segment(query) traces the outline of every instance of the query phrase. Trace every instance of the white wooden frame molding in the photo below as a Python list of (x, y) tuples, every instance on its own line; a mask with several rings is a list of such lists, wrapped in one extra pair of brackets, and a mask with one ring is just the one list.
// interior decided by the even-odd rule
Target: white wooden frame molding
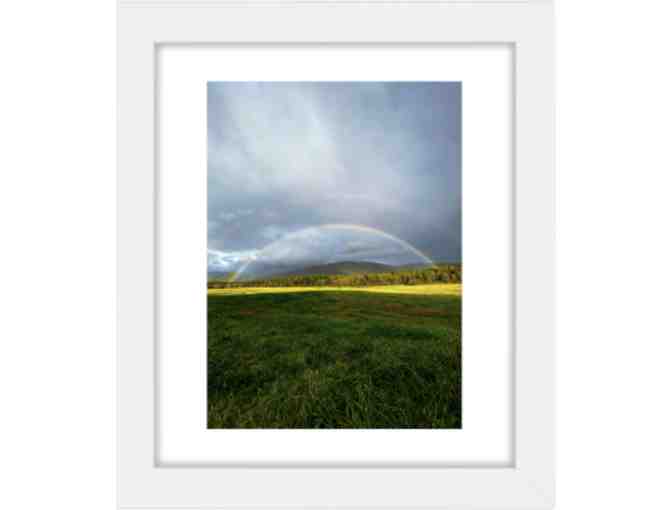
[[(554, 506), (554, 219), (553, 126), (553, 6), (551, 0), (419, 0), (415, 1), (297, 0), (277, 1), (199, 0), (120, 0), (118, 12), (118, 194), (119, 508), (217, 509), (222, 508), (353, 508), (540, 509)], [(155, 220), (155, 113), (155, 58), (158, 45), (165, 44), (394, 44), (399, 45), (508, 43), (514, 48), (514, 304), (514, 410), (513, 464), (507, 467), (385, 466), (192, 466), (160, 466), (156, 461)]]

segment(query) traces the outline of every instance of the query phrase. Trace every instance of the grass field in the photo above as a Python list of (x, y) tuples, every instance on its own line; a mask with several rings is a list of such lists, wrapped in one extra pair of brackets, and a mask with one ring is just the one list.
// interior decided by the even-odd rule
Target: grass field
[(371, 287), (294, 287), (209, 289), (208, 294), (208, 428), (461, 428), (461, 284), (430, 284)]

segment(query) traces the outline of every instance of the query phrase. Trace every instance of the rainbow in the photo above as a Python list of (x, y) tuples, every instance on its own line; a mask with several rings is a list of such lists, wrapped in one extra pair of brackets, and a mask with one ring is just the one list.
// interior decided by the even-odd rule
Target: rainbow
[[(288, 234), (268, 244), (260, 250), (259, 254), (263, 254), (274, 247), (279, 243), (283, 242), (289, 237), (305, 232), (313, 230), (339, 230), (363, 232), (373, 234), (391, 241), (403, 247), (411, 252), (421, 259), (425, 263), (431, 266), (436, 267), (432, 259), (407, 242), (393, 235), (379, 229), (363, 225), (351, 224), (335, 224), (325, 224), (318, 226), (308, 227)], [(240, 276), (256, 258), (250, 258), (236, 271), (229, 281), (236, 281)]]

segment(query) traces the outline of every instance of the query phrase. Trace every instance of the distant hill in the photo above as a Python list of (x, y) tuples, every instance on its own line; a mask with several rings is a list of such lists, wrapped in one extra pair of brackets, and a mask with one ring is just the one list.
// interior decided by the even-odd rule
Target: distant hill
[(314, 265), (292, 270), (283, 275), (277, 274), (261, 278), (249, 279), (239, 279), (235, 281), (210, 280), (207, 288), (268, 287), (315, 286), (360, 287), (380, 285), (413, 285), (437, 283), (460, 283), (462, 276), (461, 264), (439, 264), (432, 266), (414, 269), (401, 269), (383, 264), (367, 262), (343, 262), (339, 263)]
[[(315, 264), (304, 266), (296, 266), (276, 264), (265, 264), (259, 263), (254, 266), (254, 271), (241, 274), (240, 281), (274, 278), (280, 278), (291, 276), (334, 275), (348, 275), (366, 273), (377, 273), (394, 271), (397, 269), (395, 266), (372, 262), (362, 262), (346, 261), (342, 262), (323, 264)], [(213, 281), (226, 281), (233, 277), (235, 273), (216, 271), (210, 271), (208, 274), (208, 280)]]
[(233, 275), (234, 273), (229, 272), (213, 271), (209, 271), (208, 274), (208, 280), (217, 281), (226, 281), (230, 279)]
[[(254, 271), (248, 271), (240, 275), (233, 284), (246, 284), (252, 282), (265, 282), (269, 285), (285, 280), (317, 281), (314, 277), (321, 281), (325, 279), (318, 277), (328, 277), (329, 281), (340, 281), (346, 278), (351, 277), (359, 281), (358, 275), (379, 275), (371, 281), (401, 280), (404, 273), (410, 274), (419, 272), (423, 273), (433, 268), (427, 265), (409, 264), (399, 266), (367, 261), (346, 261), (326, 264), (316, 263), (300, 266), (273, 264), (255, 264)], [(461, 263), (437, 262), (433, 270), (448, 274), (448, 281), (456, 281), (461, 279)], [(208, 274), (208, 281), (214, 283), (220, 282), (225, 283), (230, 281), (235, 274), (211, 270)], [(386, 274), (396, 274), (396, 277), (382, 277)], [(429, 279), (434, 280), (436, 274)]]
[(293, 276), (331, 275), (348, 275), (366, 273), (379, 273), (395, 271), (397, 267), (385, 264), (372, 262), (363, 262), (345, 261), (311, 266), (299, 268), (286, 272), (274, 274), (271, 278)]

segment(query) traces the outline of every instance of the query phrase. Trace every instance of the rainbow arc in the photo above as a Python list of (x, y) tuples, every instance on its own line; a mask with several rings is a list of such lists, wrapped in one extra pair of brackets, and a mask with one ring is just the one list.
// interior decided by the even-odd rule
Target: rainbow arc
[[(318, 230), (330, 230), (349, 231), (366, 232), (383, 238), (391, 241), (403, 247), (414, 254), (425, 263), (431, 266), (435, 266), (434, 261), (415, 247), (403, 240), (385, 231), (364, 225), (350, 224), (340, 224), (334, 223), (332, 224), (324, 224), (319, 226), (309, 227), (290, 233), (270, 243), (260, 250), (258, 257), (270, 251), (281, 243), (285, 242), (287, 239), (309, 231)], [(230, 281), (236, 281), (256, 259), (250, 258), (235, 272)]]

